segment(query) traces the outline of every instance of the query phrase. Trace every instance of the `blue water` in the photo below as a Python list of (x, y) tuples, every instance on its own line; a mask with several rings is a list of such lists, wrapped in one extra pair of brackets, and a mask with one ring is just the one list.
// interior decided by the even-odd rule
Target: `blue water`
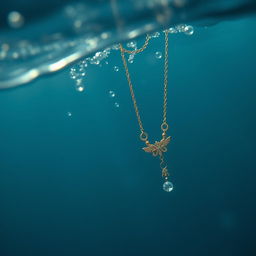
[[(139, 132), (119, 54), (109, 56), (109, 64), (102, 67), (90, 67), (87, 73), (85, 91), (79, 94), (75, 89), (67, 69), (50, 76), (41, 78), (29, 85), (0, 92), (0, 256), (96, 256), (100, 255), (113, 256), (167, 255), (180, 256), (251, 256), (256, 255), (255, 236), (256, 193), (255, 182), (256, 175), (255, 142), (256, 74), (255, 70), (256, 48), (255, 17), (221, 23), (208, 28), (196, 28), (194, 36), (170, 35), (169, 105), (168, 110), (170, 133), (173, 137), (167, 156), (172, 181), (175, 187), (171, 193), (163, 192), (158, 161), (141, 150), (142, 145), (138, 138)], [(152, 40), (146, 52), (137, 56), (130, 68), (144, 124), (153, 140), (159, 138), (160, 132), (163, 72), (163, 59), (157, 60), (154, 55), (157, 50), (163, 51), (163, 37)], [(117, 93), (114, 99), (109, 97), (109, 89)], [(119, 66), (119, 72), (112, 71), (115, 65)], [(115, 102), (120, 104), (119, 109), (114, 106)]]

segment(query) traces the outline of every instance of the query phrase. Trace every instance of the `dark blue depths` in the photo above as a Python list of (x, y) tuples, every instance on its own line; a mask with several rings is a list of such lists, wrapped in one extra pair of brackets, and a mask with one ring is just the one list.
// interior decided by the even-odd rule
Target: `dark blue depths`
[[(256, 164), (255, 160), (256, 100), (256, 48), (255, 17), (222, 23), (208, 28), (197, 28), (194, 36), (175, 35), (170, 37), (170, 78), (168, 114), (170, 125), (170, 133), (173, 137), (167, 156), (175, 189), (170, 194), (163, 192), (158, 161), (141, 150), (142, 145), (138, 138), (138, 129), (119, 54), (110, 56), (108, 66), (88, 68), (86, 87), (83, 93), (76, 92), (67, 70), (39, 80), (29, 85), (0, 93), (0, 256), (69, 256), (164, 255), (185, 256), (189, 255), (248, 256), (256, 255), (255, 236), (255, 192)], [(135, 63), (130, 68), (145, 127), (154, 141), (160, 134), (163, 59), (157, 60), (153, 53), (158, 50), (163, 51), (163, 37), (153, 40), (147, 51), (136, 58)], [(108, 96), (108, 90), (114, 90), (117, 96), (115, 100)], [(120, 67), (119, 73), (112, 70), (115, 64)], [(114, 101), (119, 101), (120, 107), (115, 109)], [(66, 114), (70, 111), (72, 116)]]

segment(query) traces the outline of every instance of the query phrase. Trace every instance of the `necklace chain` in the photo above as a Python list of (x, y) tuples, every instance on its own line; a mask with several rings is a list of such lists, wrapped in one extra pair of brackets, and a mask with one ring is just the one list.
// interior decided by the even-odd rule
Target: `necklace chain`
[(120, 45), (120, 49), (122, 53), (123, 52), (131, 54), (135, 54), (140, 53), (144, 51), (148, 45), (149, 41), (151, 38), (147, 33), (146, 38), (144, 45), (140, 48), (135, 50), (128, 50), (122, 47), (121, 43)]
[[(122, 59), (125, 70), (126, 76), (128, 83), (133, 103), (134, 108), (138, 122), (141, 131), (140, 138), (143, 141), (148, 141), (148, 135), (145, 131), (141, 118), (139, 110), (134, 92), (133, 85), (131, 79), (130, 74), (125, 56), (125, 53), (134, 54), (139, 53), (144, 51), (148, 45), (150, 38), (149, 34), (148, 36), (147, 34), (146, 39), (144, 44), (141, 48), (134, 50), (128, 50), (124, 48), (123, 48), (122, 44), (120, 44), (120, 48), (121, 54)], [(169, 127), (167, 123), (167, 105), (168, 83), (168, 32), (164, 30), (165, 36), (165, 50), (164, 71), (164, 87), (163, 108), (163, 120), (161, 125), (161, 129), (163, 133), (162, 135), (164, 139), (167, 131)]]
[(164, 177), (165, 181), (163, 185), (163, 189), (168, 192), (172, 191), (173, 187), (172, 183), (168, 181), (169, 171), (168, 173), (167, 165), (164, 159), (164, 154), (167, 150), (167, 146), (172, 138), (170, 136), (166, 138), (166, 133), (169, 127), (167, 121), (167, 105), (168, 83), (168, 31), (164, 31), (165, 37), (165, 48), (164, 71), (164, 75), (163, 108), (163, 119), (161, 125), (162, 135), (162, 139), (159, 141), (155, 141), (154, 145), (150, 143), (148, 139), (148, 135), (145, 131), (141, 118), (139, 110), (134, 92), (133, 85), (131, 79), (130, 74), (125, 56), (125, 53), (133, 54), (142, 52), (146, 49), (150, 39), (150, 35), (147, 35), (144, 45), (140, 48), (132, 51), (127, 49), (123, 48), (122, 44), (120, 44), (120, 50), (126, 76), (128, 83), (133, 104), (136, 115), (140, 129), (140, 139), (145, 142), (146, 146), (142, 149), (146, 152), (151, 153), (155, 156), (159, 156), (160, 162), (160, 167), (162, 171), (162, 176)]

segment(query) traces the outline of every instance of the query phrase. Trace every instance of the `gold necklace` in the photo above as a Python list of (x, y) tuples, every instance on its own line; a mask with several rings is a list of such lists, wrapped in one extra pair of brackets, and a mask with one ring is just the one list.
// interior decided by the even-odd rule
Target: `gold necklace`
[(133, 104), (136, 115), (140, 129), (140, 138), (147, 146), (142, 148), (146, 152), (151, 153), (154, 157), (158, 156), (160, 160), (160, 167), (162, 172), (162, 176), (164, 179), (163, 189), (168, 192), (173, 191), (173, 184), (168, 180), (169, 174), (168, 170), (167, 165), (164, 159), (164, 153), (167, 152), (167, 147), (172, 137), (165, 135), (169, 127), (167, 121), (167, 109), (168, 75), (168, 31), (164, 31), (165, 37), (165, 48), (164, 71), (164, 86), (163, 109), (163, 120), (161, 125), (162, 135), (162, 139), (159, 141), (155, 141), (155, 143), (151, 144), (148, 139), (148, 134), (146, 133), (142, 123), (136, 99), (134, 92), (128, 67), (127, 62), (125, 57), (125, 53), (134, 54), (139, 53), (145, 50), (148, 44), (150, 39), (150, 35), (147, 35), (144, 45), (140, 48), (135, 50), (128, 50), (124, 48), (120, 43), (120, 50), (126, 76), (128, 83)]

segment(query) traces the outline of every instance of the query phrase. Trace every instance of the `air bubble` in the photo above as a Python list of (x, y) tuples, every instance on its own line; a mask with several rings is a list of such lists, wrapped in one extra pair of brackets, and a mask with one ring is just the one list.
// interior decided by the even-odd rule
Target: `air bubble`
[(67, 114), (70, 118), (72, 115), (72, 113), (71, 112), (67, 112)]
[(158, 59), (161, 59), (162, 57), (162, 52), (158, 51), (155, 53), (155, 57)]
[(7, 19), (9, 26), (13, 28), (19, 28), (23, 26), (24, 24), (24, 18), (21, 13), (20, 13), (16, 11), (13, 11), (9, 13)]
[(114, 102), (116, 103), (114, 104), (116, 108), (119, 108), (120, 106), (118, 102)]
[(134, 61), (135, 54), (130, 54), (128, 58), (128, 62), (132, 64)]
[(119, 67), (118, 66), (114, 66), (114, 71), (118, 72), (119, 71)]
[(17, 52), (13, 52), (12, 55), (13, 59), (18, 59), (19, 57), (19, 53)]
[(103, 39), (105, 39), (109, 38), (110, 34), (106, 32), (103, 32), (101, 35), (102, 40)]
[(70, 78), (74, 80), (78, 77), (74, 74), (71, 74), (70, 77)]
[(194, 30), (193, 26), (188, 25), (186, 26), (185, 26), (183, 30), (186, 35), (193, 35), (194, 31)]
[(83, 92), (84, 90), (84, 86), (77, 86), (76, 89), (78, 92)]
[(115, 96), (115, 92), (111, 90), (109, 92), (109, 96), (112, 98), (116, 97)]
[(76, 84), (77, 86), (81, 86), (83, 82), (83, 79), (80, 78), (76, 80)]

